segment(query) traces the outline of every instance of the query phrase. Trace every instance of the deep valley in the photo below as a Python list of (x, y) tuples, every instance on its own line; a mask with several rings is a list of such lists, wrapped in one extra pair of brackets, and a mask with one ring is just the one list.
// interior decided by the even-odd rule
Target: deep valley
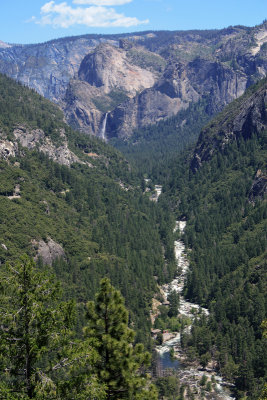
[[(172, 400), (213, 399), (266, 400), (267, 374), (267, 270), (267, 202), (267, 21), (254, 27), (236, 26), (219, 30), (153, 31), (108, 35), (90, 35), (67, 37), (38, 44), (19, 45), (0, 42), (0, 385), (0, 398), (10, 400), (106, 400)], [(167, 365), (174, 359), (178, 369), (162, 367), (158, 354), (168, 353)]]

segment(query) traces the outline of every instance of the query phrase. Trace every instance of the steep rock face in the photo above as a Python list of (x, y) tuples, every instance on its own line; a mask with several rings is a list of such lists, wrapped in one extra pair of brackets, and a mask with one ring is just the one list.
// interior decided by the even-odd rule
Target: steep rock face
[(152, 88), (144, 91), (139, 95), (121, 104), (117, 107), (108, 116), (107, 125), (106, 129), (108, 138), (115, 136), (122, 137), (127, 137), (131, 135), (133, 131), (133, 129), (141, 127), (145, 125), (152, 124), (177, 113), (182, 108), (186, 105), (178, 98), (172, 98), (161, 92)]
[[(156, 122), (163, 118), (167, 118), (178, 112), (182, 108), (186, 108), (190, 102), (195, 102), (204, 97), (208, 99), (208, 111), (211, 115), (221, 110), (226, 105), (243, 94), (247, 87), (256, 79), (264, 77), (267, 71), (267, 56), (264, 52), (264, 44), (267, 39), (267, 31), (264, 25), (260, 30), (241, 32), (234, 29), (223, 36), (219, 45), (216, 41), (210, 43), (195, 35), (188, 35), (185, 40), (186, 44), (179, 41), (179, 35), (175, 36), (176, 44), (172, 44), (168, 55), (169, 59), (163, 73), (152, 88), (137, 95), (134, 99), (128, 100), (117, 106), (108, 116), (107, 131), (107, 137), (117, 136), (122, 137), (127, 137), (131, 135), (134, 129)], [(195, 58), (192, 53), (188, 58), (184, 55), (190, 53), (190, 41), (195, 52), (198, 50), (196, 43), (203, 48), (201, 52), (205, 57), (199, 55)], [(127, 42), (125, 48), (133, 52), (133, 45)], [(218, 49), (211, 55), (211, 47), (217, 45)]]
[(0, 71), (9, 76), (36, 90), (40, 94), (49, 99), (55, 102), (59, 102), (61, 98), (65, 95), (66, 90), (70, 80), (78, 72), (82, 59), (100, 43), (100, 39), (90, 39), (86, 38), (74, 38), (58, 40), (36, 45), (22, 45), (12, 46), (8, 48), (1, 49), (0, 54)]
[(70, 81), (63, 103), (63, 107), (68, 123), (77, 129), (86, 133), (93, 134), (97, 136), (101, 136), (101, 125), (105, 117), (105, 113), (113, 109), (117, 104), (125, 102), (124, 100), (132, 97), (146, 88), (153, 86), (155, 80), (152, 72), (130, 64), (127, 59), (126, 52), (108, 44), (102, 44), (93, 52), (87, 55), (82, 62), (78, 74), (78, 79), (74, 79)]
[(152, 73), (135, 65), (132, 65), (128, 62), (125, 51), (119, 49), (107, 44), (102, 44), (92, 53), (87, 55), (83, 60), (80, 67), (78, 75), (80, 79), (87, 82), (93, 86), (100, 87), (103, 93), (108, 93), (113, 90), (121, 90), (125, 92), (130, 96), (134, 96), (137, 92), (153, 86), (154, 82), (154, 78)]
[(186, 108), (190, 102), (195, 102), (204, 97), (209, 97), (209, 110), (211, 114), (221, 109), (227, 104), (238, 97), (243, 94), (247, 86), (248, 78), (244, 73), (233, 71), (220, 63), (211, 62), (203, 59), (198, 59), (187, 64), (175, 62), (171, 62), (166, 68), (163, 75), (156, 84), (153, 89), (147, 90), (138, 95), (133, 99), (119, 105), (109, 116), (109, 123), (107, 129), (107, 136), (114, 136), (125, 137), (130, 136), (134, 128), (139, 128), (145, 125), (157, 122), (161, 119), (169, 117), (175, 114), (183, 108)]
[(217, 111), (224, 106), (244, 93), (247, 86), (248, 78), (245, 74), (240, 71), (236, 71), (221, 63), (208, 61), (203, 59), (196, 59), (188, 64), (187, 71), (187, 77), (192, 86), (199, 95), (200, 96), (210, 96), (210, 106), (212, 112)]
[(190, 81), (188, 77), (188, 73), (187, 64), (175, 61), (171, 61), (167, 66), (162, 77), (160, 79), (156, 85), (156, 89), (172, 98), (180, 97), (186, 101), (195, 101), (199, 100), (199, 94)]
[(253, 134), (267, 129), (267, 110), (266, 106), (267, 102), (267, 81), (265, 79), (257, 90), (252, 92), (248, 91), (245, 95), (235, 101), (225, 108), (223, 112), (205, 128), (202, 131), (200, 135), (196, 146), (191, 164), (191, 169), (195, 171), (200, 168), (204, 161), (208, 161), (216, 151), (224, 148), (227, 144), (240, 137), (247, 139)]
[(61, 39), (37, 45), (24, 46), (0, 44), (0, 71), (35, 89), (41, 94), (59, 104), (65, 113), (66, 119), (73, 127), (89, 134), (100, 135), (105, 115), (109, 112), (107, 120), (107, 136), (129, 136), (135, 128), (156, 122), (160, 119), (169, 117), (187, 105), (204, 97), (208, 98), (208, 111), (212, 114), (242, 94), (248, 86), (267, 74), (267, 22), (254, 28), (240, 27), (231, 27), (222, 30), (200, 31), (153, 32), (107, 36), (91, 35)]
[(100, 124), (103, 117), (103, 112), (98, 109), (97, 108), (94, 102), (94, 98), (95, 99), (101, 98), (101, 93), (99, 93), (99, 89), (94, 87), (90, 85), (86, 82), (78, 80), (71, 80), (68, 87), (64, 101), (62, 105), (67, 122), (74, 128), (87, 134), (92, 134), (99, 137)]

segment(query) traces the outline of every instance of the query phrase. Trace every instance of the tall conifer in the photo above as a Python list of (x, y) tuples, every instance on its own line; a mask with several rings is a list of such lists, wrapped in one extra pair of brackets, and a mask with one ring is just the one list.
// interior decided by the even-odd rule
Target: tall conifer
[(103, 278), (100, 283), (100, 290), (96, 297), (95, 302), (89, 302), (87, 307), (88, 325), (85, 331), (86, 336), (97, 339), (97, 348), (100, 358), (96, 365), (95, 371), (100, 382), (106, 385), (107, 389), (107, 398), (112, 400), (119, 399), (156, 399), (157, 397), (153, 386), (149, 386), (146, 371), (148, 365), (150, 360), (149, 353), (144, 351), (142, 344), (133, 345), (134, 337), (134, 331), (128, 327), (128, 313), (124, 305), (124, 301), (119, 291), (112, 286), (108, 278)]

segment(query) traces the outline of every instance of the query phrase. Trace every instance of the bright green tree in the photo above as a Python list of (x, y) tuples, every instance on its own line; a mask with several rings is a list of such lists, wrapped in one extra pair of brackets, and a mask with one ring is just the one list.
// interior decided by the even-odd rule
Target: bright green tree
[(96, 348), (99, 355), (99, 360), (95, 366), (95, 371), (98, 378), (107, 388), (107, 399), (141, 399), (157, 400), (157, 395), (154, 386), (150, 385), (148, 377), (146, 373), (146, 369), (150, 361), (149, 353), (144, 351), (143, 345), (139, 344), (133, 346), (134, 336), (134, 331), (128, 327), (128, 313), (124, 304), (124, 300), (119, 291), (112, 286), (108, 278), (103, 278), (100, 283), (100, 290), (96, 297), (95, 302), (89, 302), (87, 306), (88, 325), (85, 329), (85, 336), (88, 338), (95, 338), (97, 342)]
[[(74, 339), (71, 329), (73, 323), (75, 311), (73, 302), (60, 302), (61, 291), (59, 285), (51, 275), (37, 270), (32, 260), (25, 256), (20, 259), (15, 265), (6, 265), (2, 267), (0, 281), (0, 370), (1, 374), (0, 391), (0, 398), (12, 399), (68, 399), (78, 386), (87, 394), (97, 391), (94, 379), (90, 380), (89, 374), (84, 378), (79, 372), (85, 368), (89, 371), (88, 364), (93, 359), (94, 352), (88, 343), (82, 343)], [(96, 395), (97, 399), (104, 398)], [(67, 385), (68, 390), (64, 390)], [(66, 395), (61, 395), (65, 391)]]

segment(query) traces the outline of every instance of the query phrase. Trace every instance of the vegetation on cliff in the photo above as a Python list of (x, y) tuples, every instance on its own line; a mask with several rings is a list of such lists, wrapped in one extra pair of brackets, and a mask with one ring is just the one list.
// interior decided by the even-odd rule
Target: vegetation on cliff
[[(179, 215), (187, 219), (187, 225), (184, 238), (186, 245), (191, 248), (190, 257), (191, 272), (188, 277), (185, 293), (187, 298), (209, 308), (211, 313), (208, 319), (204, 318), (197, 321), (190, 335), (183, 335), (183, 345), (191, 353), (207, 361), (212, 357), (216, 358), (221, 372), (236, 385), (237, 397), (241, 398), (245, 394), (252, 399), (256, 399), (266, 376), (266, 342), (261, 327), (262, 322), (266, 317), (266, 219), (267, 213), (266, 194), (266, 167), (267, 151), (266, 125), (256, 130), (252, 119), (246, 127), (246, 135), (236, 134), (222, 147), (216, 147), (212, 155), (206, 159), (194, 174), (190, 168), (191, 157), (187, 155), (187, 160), (177, 161), (167, 185), (165, 194), (169, 199)], [(207, 150), (214, 145), (214, 140), (221, 140), (225, 132), (220, 121), (232, 111), (232, 117), (228, 119), (228, 127), (240, 111), (238, 104), (243, 104), (241, 99), (228, 107), (210, 126), (219, 126), (218, 131), (213, 131), (213, 141), (207, 145)], [(259, 85), (251, 88), (247, 96), (254, 96), (254, 105), (258, 96), (262, 98), (266, 80)], [(202, 148), (200, 140), (197, 148)]]
[[(46, 100), (28, 89), (2, 76), (0, 87), (0, 103), (2, 110), (7, 103), (1, 118), (1, 137), (4, 144), (8, 137), (15, 144), (13, 130), (19, 116), (19, 125), (42, 129), (53, 140), (61, 128), (65, 130), (69, 146), (82, 162), (74, 163), (69, 167), (56, 163), (43, 153), (36, 150), (28, 150), (19, 146), (16, 155), (0, 162), (1, 183), (0, 188), (0, 216), (1, 220), (0, 239), (0, 259), (2, 264), (16, 259), (23, 253), (38, 257), (40, 242), (47, 245), (51, 239), (63, 248), (65, 256), (60, 258), (54, 258), (53, 267), (56, 274), (63, 284), (67, 298), (74, 298), (81, 304), (93, 298), (100, 278), (107, 275), (116, 287), (120, 288), (130, 312), (130, 320), (138, 334), (136, 336), (149, 346), (150, 338), (149, 304), (153, 294), (157, 289), (155, 275), (160, 283), (170, 278), (175, 268), (172, 247), (172, 238), (168, 232), (173, 222), (167, 210), (149, 201), (138, 187), (139, 179), (132, 173), (128, 164), (120, 153), (96, 138), (91, 138), (74, 132), (63, 122), (61, 112)], [(166, 262), (164, 262), (161, 242), (165, 247)], [(19, 188), (19, 194), (12, 198), (15, 188)], [(27, 106), (24, 105), (23, 99), (27, 99)], [(42, 267), (42, 256), (38, 263)], [(81, 321), (85, 318), (81, 312)]]

